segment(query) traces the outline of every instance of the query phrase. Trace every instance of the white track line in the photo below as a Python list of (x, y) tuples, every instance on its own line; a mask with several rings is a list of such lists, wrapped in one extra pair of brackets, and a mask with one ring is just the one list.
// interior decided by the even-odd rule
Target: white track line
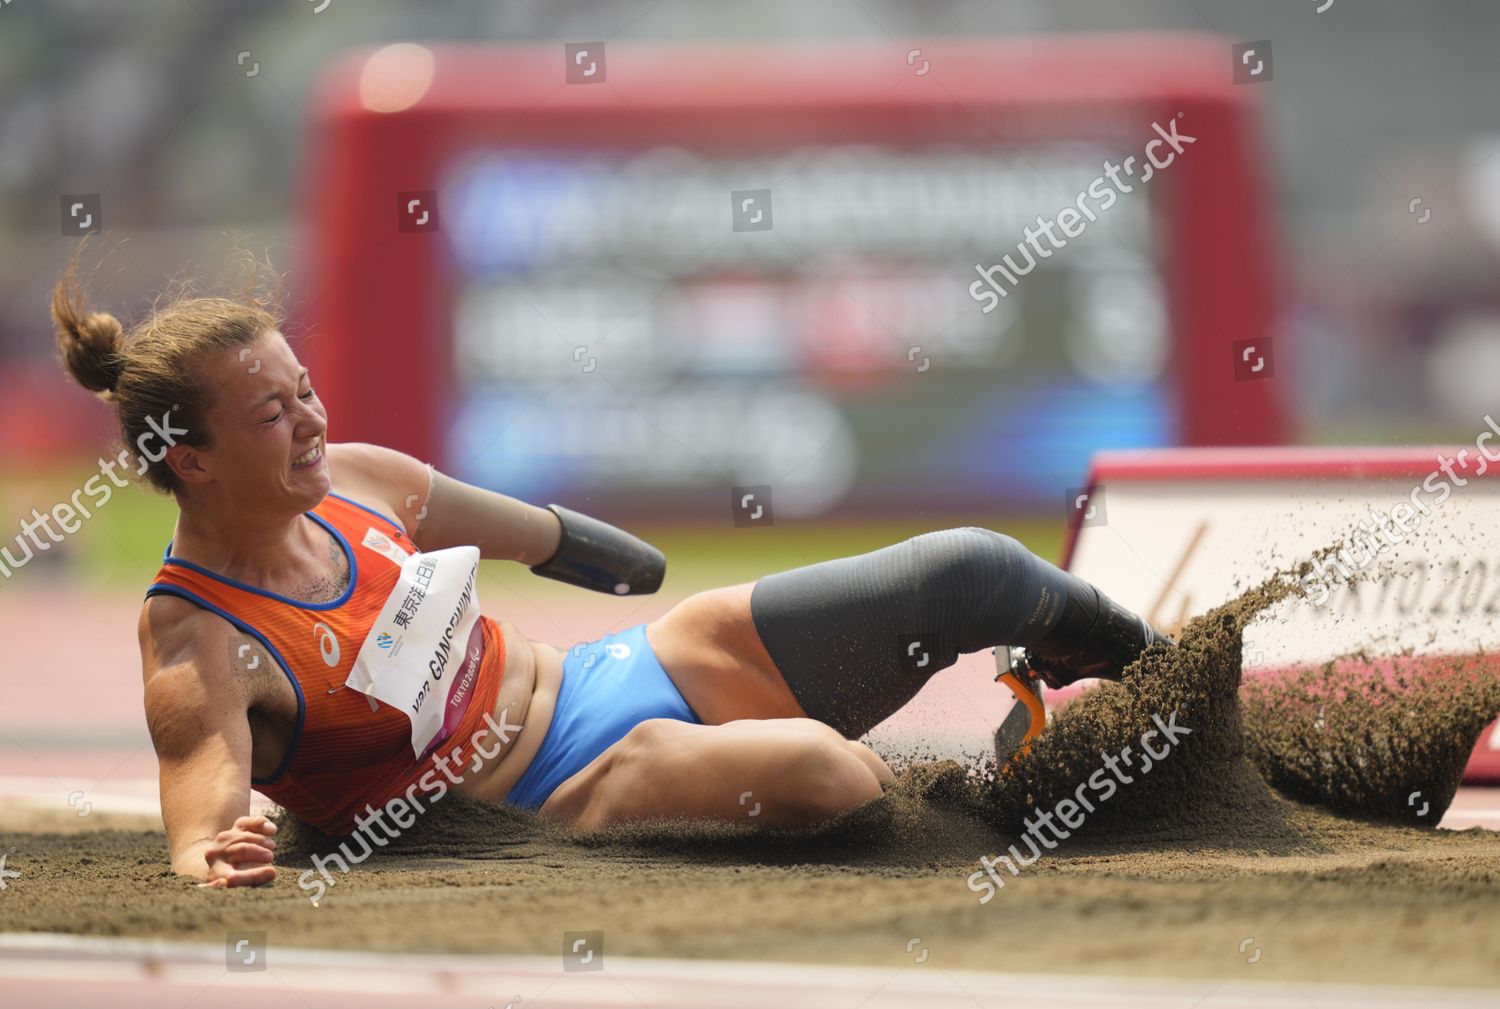
[(607, 970), (564, 972), (559, 957), (498, 957), (430, 956), (271, 948), (263, 972), (228, 972), (225, 945), (36, 934), (0, 934), (0, 975), (8, 992), (27, 994), (26, 1005), (176, 1005), (179, 998), (212, 987), (211, 1005), (222, 1006), (285, 1004), (290, 987), (300, 1007), (382, 1006), (391, 1000), (426, 996), (420, 1004), (487, 1005), (606, 1007), (656, 1006), (665, 1009), (868, 1009), (1026, 1006), (1053, 1009), (1102, 1006), (1177, 1009), (1344, 1009), (1411, 1006), (1426, 1009), (1461, 1009), (1496, 1006), (1495, 992), (1469, 989), (1425, 989), (1238, 980), (1173, 980), (996, 973), (913, 965), (886, 968), (721, 961), (688, 961), (606, 956)]

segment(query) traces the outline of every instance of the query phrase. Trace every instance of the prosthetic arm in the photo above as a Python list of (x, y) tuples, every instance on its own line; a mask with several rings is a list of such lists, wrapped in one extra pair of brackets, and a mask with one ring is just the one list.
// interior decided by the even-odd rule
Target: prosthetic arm
[(562, 528), (561, 540), (556, 552), (547, 562), (529, 568), (535, 574), (599, 592), (621, 595), (653, 594), (660, 587), (665, 571), (665, 558), (661, 551), (631, 534), (602, 521), (551, 503), (546, 508), (558, 517)]

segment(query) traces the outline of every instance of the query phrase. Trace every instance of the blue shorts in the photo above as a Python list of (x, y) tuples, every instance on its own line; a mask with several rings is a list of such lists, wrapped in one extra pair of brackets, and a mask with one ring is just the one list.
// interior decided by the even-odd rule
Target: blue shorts
[(700, 722), (655, 656), (645, 634), (644, 623), (592, 642), (573, 645), (564, 656), (562, 683), (547, 734), (525, 773), (506, 797), (507, 803), (531, 810), (537, 810), (560, 784), (579, 771), (641, 722), (653, 718), (671, 718), (693, 723)]

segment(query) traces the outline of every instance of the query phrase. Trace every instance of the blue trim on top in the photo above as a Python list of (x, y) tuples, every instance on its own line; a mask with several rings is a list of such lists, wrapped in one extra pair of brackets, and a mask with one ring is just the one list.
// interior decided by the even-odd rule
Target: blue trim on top
[(389, 517), (368, 506), (343, 495), (329, 491), (328, 495), (366, 512), (380, 519), (390, 526), (403, 537), (407, 535), (405, 529)]
[(345, 553), (350, 573), (349, 581), (343, 594), (336, 600), (325, 603), (313, 603), (294, 599), (226, 577), (195, 563), (172, 557), (170, 553), (171, 545), (170, 541), (164, 563), (189, 569), (231, 587), (280, 602), (296, 608), (313, 611), (325, 611), (339, 608), (351, 598), (356, 589), (358, 578), (358, 567), (355, 554), (347, 539), (327, 520), (314, 512), (307, 512), (304, 516), (312, 519), (333, 535)]
[(293, 687), (296, 694), (298, 706), (297, 719), (293, 737), (283, 758), (269, 778), (251, 778), (251, 785), (274, 785), (287, 769), (302, 738), (306, 712), (306, 701), (299, 682), (280, 653), (259, 630), (188, 590), (174, 585), (154, 584), (147, 589), (146, 598), (158, 595), (174, 595), (219, 616), (241, 631), (256, 638), (276, 661)]

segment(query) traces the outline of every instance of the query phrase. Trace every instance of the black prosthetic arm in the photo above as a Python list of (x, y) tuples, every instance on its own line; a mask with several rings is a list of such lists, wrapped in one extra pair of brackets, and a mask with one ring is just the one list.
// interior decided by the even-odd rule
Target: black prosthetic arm
[(665, 558), (661, 551), (633, 535), (605, 522), (551, 503), (547, 508), (557, 515), (562, 527), (561, 539), (556, 552), (547, 562), (529, 568), (534, 574), (600, 592), (621, 595), (653, 594), (660, 587), (665, 573)]

